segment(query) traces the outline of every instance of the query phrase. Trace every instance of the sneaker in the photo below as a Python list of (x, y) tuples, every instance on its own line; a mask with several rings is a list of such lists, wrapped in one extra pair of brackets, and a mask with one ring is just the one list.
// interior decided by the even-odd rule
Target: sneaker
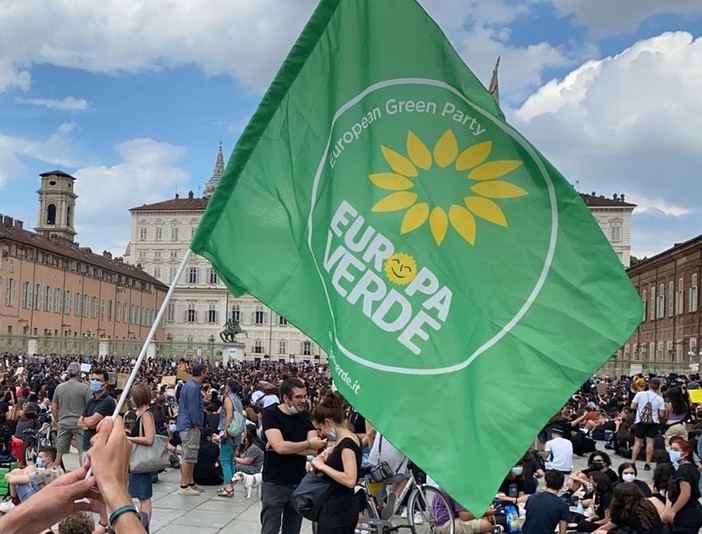
[(424, 522), (424, 518), (422, 513), (420, 512), (415, 512), (413, 516), (413, 524), (416, 525), (422, 525)]
[(8, 500), (9, 501), (4, 501), (0, 503), (0, 513), (5, 513), (10, 511), (15, 508), (15, 506), (12, 502)]
[(193, 489), (199, 493), (204, 493), (206, 490), (202, 487), (197, 484), (193, 484), (193, 485), (188, 486)]
[(647, 463), (645, 464), (644, 465), (644, 471), (649, 471), (651, 470), (651, 466)]
[(401, 513), (400, 512), (400, 517), (403, 519), (407, 519), (408, 515), (407, 507), (403, 507)]
[(181, 487), (178, 492), (179, 495), (186, 496), (200, 496), (200, 492), (190, 486), (183, 488)]
[(503, 526), (499, 525), (496, 525), (492, 527), (491, 534), (500, 534), (504, 532), (504, 530)]

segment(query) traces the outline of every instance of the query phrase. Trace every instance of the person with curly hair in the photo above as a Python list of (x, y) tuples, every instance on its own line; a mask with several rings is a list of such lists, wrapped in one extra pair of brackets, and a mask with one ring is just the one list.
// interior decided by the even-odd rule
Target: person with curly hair
[(671, 439), (670, 459), (676, 469), (673, 479), (670, 484), (666, 497), (665, 511), (661, 519), (666, 523), (671, 524), (671, 530), (677, 534), (697, 534), (702, 525), (702, 505), (699, 501), (701, 496), (699, 488), (700, 474), (693, 462), (693, 455), (692, 448), (688, 442), (680, 437)]
[(611, 530), (629, 532), (634, 532), (642, 534), (663, 534), (667, 532), (653, 504), (645, 498), (643, 493), (636, 484), (628, 482), (618, 483), (614, 488), (612, 502), (609, 509), (610, 518), (608, 522), (597, 530), (595, 534), (602, 534)]

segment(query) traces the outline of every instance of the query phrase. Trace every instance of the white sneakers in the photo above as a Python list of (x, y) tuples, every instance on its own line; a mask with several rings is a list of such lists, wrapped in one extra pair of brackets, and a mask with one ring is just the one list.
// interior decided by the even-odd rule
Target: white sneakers
[(10, 500), (7, 500), (0, 502), (0, 513), (5, 513), (10, 511), (15, 508), (15, 505)]
[[(421, 512), (415, 512), (414, 516), (413, 517), (413, 523), (416, 525), (420, 525), (424, 523), (424, 518)], [(408, 512), (407, 507), (403, 507), (400, 517), (403, 519), (407, 519), (408, 515)]]

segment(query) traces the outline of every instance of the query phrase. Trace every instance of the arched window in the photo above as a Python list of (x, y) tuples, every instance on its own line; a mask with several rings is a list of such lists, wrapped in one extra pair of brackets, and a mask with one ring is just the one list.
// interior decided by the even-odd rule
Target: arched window
[(71, 222), (71, 206), (67, 207), (66, 224), (70, 227), (72, 223)]
[(56, 223), (56, 208), (55, 204), (49, 204), (47, 208), (47, 215), (46, 224), (51, 225), (55, 225)]

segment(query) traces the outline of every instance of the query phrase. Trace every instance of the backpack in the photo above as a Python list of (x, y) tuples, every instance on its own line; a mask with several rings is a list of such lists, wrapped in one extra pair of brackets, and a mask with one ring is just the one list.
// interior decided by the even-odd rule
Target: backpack
[(647, 398), (648, 400), (641, 411), (640, 416), (640, 422), (646, 424), (654, 424), (653, 413), (653, 409), (652, 404), (650, 398), (650, 394)]

